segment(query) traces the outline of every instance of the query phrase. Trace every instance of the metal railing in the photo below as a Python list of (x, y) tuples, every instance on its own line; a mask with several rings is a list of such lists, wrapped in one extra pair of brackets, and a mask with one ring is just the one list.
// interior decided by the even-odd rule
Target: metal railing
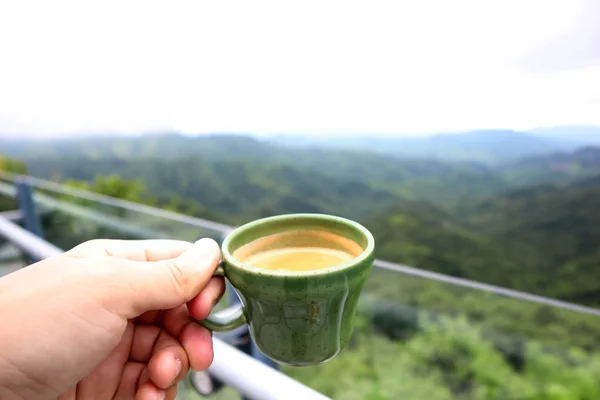
[[(182, 223), (200, 228), (217, 231), (223, 236), (236, 227), (216, 222), (165, 210), (80, 189), (71, 188), (59, 183), (28, 176), (19, 176), (0, 172), (0, 177), (14, 184), (21, 182), (40, 189), (95, 202), (104, 205), (111, 206), (138, 213)], [(397, 263), (376, 259), (374, 266), (380, 268), (397, 272), (402, 274), (445, 283), (524, 301), (545, 305), (599, 317), (600, 310), (580, 305), (520, 291), (451, 276)], [(125, 221), (78, 207), (68, 202), (54, 199), (49, 196), (37, 195), (41, 204), (47, 204), (78, 217), (88, 218), (124, 231), (137, 232), (144, 232), (145, 236), (154, 237), (161, 232), (155, 231), (142, 230), (138, 227), (132, 226)], [(16, 196), (16, 189), (0, 182), (0, 194)]]
[[(244, 395), (256, 400), (295, 400), (326, 400), (327, 397), (255, 359), (215, 336), (213, 340), (214, 352), (214, 360), (208, 371), (213, 377), (227, 385), (234, 388)], [(8, 240), (28, 254), (38, 259), (43, 259), (60, 255), (63, 251), (7, 219), (5, 216), (0, 216), (0, 235)]]

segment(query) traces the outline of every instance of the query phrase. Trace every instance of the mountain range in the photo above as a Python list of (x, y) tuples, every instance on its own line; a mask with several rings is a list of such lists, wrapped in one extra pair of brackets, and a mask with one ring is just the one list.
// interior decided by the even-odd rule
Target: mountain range
[[(495, 133), (438, 137), (439, 142), (450, 141), (456, 146), (478, 146), (492, 152), (496, 147), (489, 144), (516, 138), (529, 155), (514, 159), (504, 150), (493, 153), (503, 162), (486, 163), (472, 159), (454, 161), (437, 157), (406, 157), (374, 150), (280, 145), (268, 140), (236, 135), (222, 135), (191, 137), (170, 134), (133, 138), (92, 138), (67, 141), (12, 141), (2, 148), (4, 152), (25, 162), (33, 175), (72, 183), (98, 191), (233, 224), (276, 214), (299, 212), (320, 212), (340, 215), (359, 220), (372, 229), (377, 239), (379, 257), (453, 275), (590, 304), (600, 304), (600, 279), (591, 279), (600, 264), (600, 255), (591, 244), (600, 242), (598, 214), (600, 207), (600, 147), (591, 146), (552, 152), (548, 143), (523, 133)], [(108, 181), (97, 181), (104, 176), (115, 176)], [(137, 191), (125, 195), (134, 186)]]
[(326, 135), (318, 136), (294, 135), (282, 135), (272, 138), (274, 142), (287, 146), (340, 148), (370, 150), (403, 157), (411, 157), (430, 158), (442, 160), (452, 160), (475, 161), (487, 163), (499, 163), (513, 160), (527, 156), (546, 154), (559, 151), (564, 151), (587, 145), (600, 145), (600, 127), (592, 126), (558, 126), (554, 127), (540, 128), (529, 131), (521, 132), (510, 130), (479, 130), (467, 132), (439, 134), (423, 137), (382, 137), (378, 135), (334, 137)]
[(530, 156), (551, 154), (555, 152), (568, 151), (587, 145), (600, 145), (600, 127), (590, 126), (556, 126), (522, 132), (507, 130), (482, 130), (460, 133), (437, 134), (423, 137), (385, 137), (374, 134), (347, 136), (315, 135), (274, 135), (263, 137), (242, 134), (182, 135), (175, 132), (168, 132), (137, 136), (117, 136), (113, 135), (77, 138), (65, 140), (45, 139), (34, 140), (4, 139), (0, 151), (19, 157), (34, 157), (59, 156), (72, 153), (83, 154), (91, 158), (110, 153), (121, 157), (142, 156), (164, 157), (185, 156), (210, 157), (214, 148), (229, 140), (230, 150), (229, 158), (244, 151), (244, 157), (255, 157), (259, 159), (272, 150), (269, 145), (294, 149), (330, 149), (370, 151), (402, 158), (425, 158), (430, 160), (475, 162), (487, 165), (497, 165)]

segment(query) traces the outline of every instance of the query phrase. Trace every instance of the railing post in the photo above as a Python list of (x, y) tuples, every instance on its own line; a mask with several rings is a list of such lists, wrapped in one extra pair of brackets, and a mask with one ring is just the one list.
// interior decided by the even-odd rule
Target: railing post
[(18, 179), (16, 182), (17, 198), (22, 215), (25, 229), (43, 239), (43, 234), (40, 221), (39, 216), (36, 212), (36, 208), (33, 199), (33, 188), (25, 179)]

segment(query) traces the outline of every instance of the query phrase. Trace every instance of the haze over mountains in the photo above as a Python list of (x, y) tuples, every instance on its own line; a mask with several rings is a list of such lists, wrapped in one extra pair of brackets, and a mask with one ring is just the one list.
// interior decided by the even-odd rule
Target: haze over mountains
[[(153, 150), (158, 144), (168, 155), (171, 150), (188, 152), (192, 155), (208, 152), (206, 137), (218, 137), (237, 136), (252, 137), (268, 143), (290, 147), (346, 149), (355, 150), (369, 150), (401, 157), (422, 158), (457, 161), (474, 161), (490, 164), (500, 163), (528, 156), (540, 155), (569, 150), (588, 145), (600, 145), (600, 127), (575, 125), (539, 128), (524, 132), (509, 130), (480, 130), (461, 133), (448, 133), (425, 136), (381, 136), (374, 134), (337, 136), (333, 135), (298, 135), (288, 134), (260, 136), (239, 133), (227, 133), (207, 135), (181, 135), (176, 132), (151, 133), (146, 135), (124, 136), (110, 134), (60, 140), (51, 138), (34, 140), (15, 138), (3, 140), (3, 147), (7, 153), (35, 155), (47, 155), (55, 151), (70, 151), (90, 144), (90, 139), (94, 139), (96, 149), (101, 149), (108, 142), (119, 145), (124, 156), (129, 152), (128, 147), (134, 147), (142, 151), (136, 155), (142, 155), (149, 149), (155, 155)], [(176, 148), (187, 140), (190, 146), (187, 150)], [(193, 146), (195, 140), (203, 141), (203, 146)], [(22, 141), (32, 142), (27, 146), (22, 146)], [(47, 146), (48, 141), (53, 143)]]
[(563, 126), (561, 127), (539, 128), (531, 131), (521, 132), (510, 130), (480, 130), (463, 133), (454, 133), (440, 134), (424, 137), (396, 137), (360, 136), (332, 137), (325, 135), (319, 137), (295, 135), (283, 135), (273, 139), (278, 143), (294, 146), (324, 146), (334, 148), (352, 148), (378, 151), (399, 156), (422, 157), (449, 160), (472, 160), (486, 162), (500, 162), (514, 159), (525, 156), (544, 154), (557, 151), (567, 150), (586, 145), (600, 145), (600, 127), (590, 126)]

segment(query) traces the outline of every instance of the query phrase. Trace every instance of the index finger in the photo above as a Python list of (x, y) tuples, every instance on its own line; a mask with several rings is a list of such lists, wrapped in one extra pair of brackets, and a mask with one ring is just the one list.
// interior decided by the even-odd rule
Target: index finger
[(64, 253), (69, 256), (78, 258), (94, 256), (107, 256), (143, 262), (152, 262), (176, 258), (187, 250), (192, 247), (193, 243), (184, 241), (164, 239), (134, 240), (100, 239), (95, 239), (83, 243)]

